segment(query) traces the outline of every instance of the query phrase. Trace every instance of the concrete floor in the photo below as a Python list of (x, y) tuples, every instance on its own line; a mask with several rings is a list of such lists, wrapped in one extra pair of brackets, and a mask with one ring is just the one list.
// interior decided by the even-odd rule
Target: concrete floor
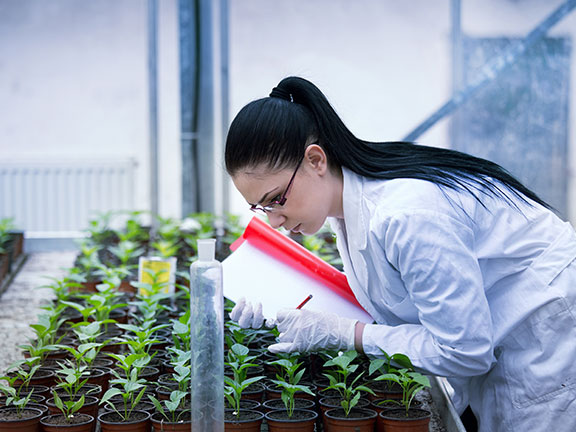
[(14, 362), (23, 358), (19, 345), (26, 343), (27, 338), (35, 335), (29, 325), (36, 322), (36, 317), (41, 311), (41, 307), (49, 302), (52, 297), (52, 292), (50, 288), (40, 288), (52, 282), (47, 277), (60, 277), (66, 274), (66, 268), (72, 267), (76, 252), (43, 252), (29, 254), (25, 262), (6, 289), (0, 296), (0, 376), (4, 373), (7, 367)]

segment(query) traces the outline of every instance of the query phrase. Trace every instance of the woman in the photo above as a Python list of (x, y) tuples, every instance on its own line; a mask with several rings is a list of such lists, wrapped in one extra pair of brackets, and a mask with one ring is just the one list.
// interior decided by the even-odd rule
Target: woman
[[(572, 227), (555, 216), (547, 204), (496, 164), (458, 152), (399, 142), (372, 143), (356, 138), (341, 121), (319, 89), (304, 79), (293, 77), (282, 80), (269, 96), (244, 106), (231, 125), (227, 139), (225, 157), (227, 172), (252, 209), (266, 214), (272, 226), (311, 235), (320, 229), (328, 218), (335, 232), (347, 279), (358, 301), (377, 324), (360, 323), (328, 313), (294, 309), (277, 313), (280, 342), (270, 347), (271, 352), (307, 351), (354, 348), (372, 356), (402, 352), (410, 357), (415, 366), (433, 375), (446, 376), (455, 389), (454, 403), (461, 411), (469, 404), (478, 420), (480, 431), (576, 431), (576, 236)], [(231, 315), (245, 326), (260, 326), (262, 319), (258, 308), (241, 301)]]

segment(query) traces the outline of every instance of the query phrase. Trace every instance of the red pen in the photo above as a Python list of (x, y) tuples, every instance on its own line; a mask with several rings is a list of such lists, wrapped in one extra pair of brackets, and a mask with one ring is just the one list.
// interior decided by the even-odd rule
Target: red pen
[(313, 295), (311, 294), (297, 306), (296, 309), (300, 309), (307, 303), (312, 299)]

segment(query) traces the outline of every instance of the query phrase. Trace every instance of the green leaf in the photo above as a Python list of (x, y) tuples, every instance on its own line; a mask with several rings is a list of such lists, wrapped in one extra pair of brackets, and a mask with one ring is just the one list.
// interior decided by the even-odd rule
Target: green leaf
[(302, 391), (313, 396), (315, 396), (315, 395), (309, 387), (305, 385), (296, 385), (293, 387), (299, 391)]
[(174, 413), (178, 408), (179, 404), (180, 403), (167, 400), (164, 400), (165, 404), (169, 412)]
[(170, 395), (170, 399), (172, 402), (176, 402), (179, 404), (188, 394), (189, 393), (177, 390), (173, 390)]
[(151, 395), (148, 395), (148, 397), (154, 405), (157, 411), (164, 415), (164, 409), (162, 405), (158, 399)]
[(292, 383), (295, 384), (299, 383), (302, 377), (305, 372), (305, 369), (303, 369), (297, 373), (296, 374), (293, 379)]
[(184, 324), (177, 321), (175, 321), (174, 324), (173, 328), (173, 332), (177, 334), (186, 334), (190, 333), (190, 328), (189, 326)]
[(85, 398), (83, 394), (80, 399), (75, 403), (73, 405), (70, 409), (68, 414), (72, 414), (76, 412), (81, 409), (84, 406)]
[(54, 392), (54, 403), (58, 409), (64, 413), (65, 409), (64, 403), (63, 402), (56, 392)]
[(391, 356), (390, 359), (402, 367), (408, 369), (413, 369), (413, 366), (408, 356), (404, 355), (405, 354), (396, 353)]
[(242, 384), (243, 388), (245, 388), (254, 383), (264, 378), (263, 376), (259, 376), (255, 377), (249, 378), (243, 381)]
[(133, 402), (133, 407), (137, 405), (143, 396), (146, 390), (146, 386), (143, 386), (143, 387), (139, 393), (136, 397)]
[(384, 374), (375, 378), (374, 381), (384, 381), (382, 380), (392, 381), (397, 383), (400, 384), (400, 380), (398, 376), (395, 374)]
[(349, 409), (350, 410), (357, 405), (358, 402), (361, 396), (361, 393), (356, 393), (356, 394), (352, 399), (350, 402)]
[(92, 349), (100, 348), (103, 345), (100, 343), (85, 343), (78, 346), (78, 352), (82, 353), (86, 353), (88, 351)]
[(375, 372), (379, 370), (385, 364), (385, 360), (381, 359), (374, 359), (370, 362), (369, 369), (369, 375), (371, 375)]
[(232, 350), (230, 351), (236, 355), (236, 356), (241, 357), (248, 355), (249, 351), (249, 348), (243, 345), (239, 344), (234, 344), (230, 350)]
[(100, 404), (102, 404), (106, 402), (111, 398), (117, 395), (122, 395), (122, 393), (120, 389), (112, 387), (108, 389), (101, 399)]
[(429, 379), (425, 376), (421, 374), (415, 372), (410, 374), (411, 378), (416, 382), (422, 386), (425, 387), (431, 387)]
[(124, 387), (126, 393), (131, 393), (135, 392), (143, 387), (145, 388), (145, 386), (144, 385), (137, 382), (131, 381), (127, 381)]

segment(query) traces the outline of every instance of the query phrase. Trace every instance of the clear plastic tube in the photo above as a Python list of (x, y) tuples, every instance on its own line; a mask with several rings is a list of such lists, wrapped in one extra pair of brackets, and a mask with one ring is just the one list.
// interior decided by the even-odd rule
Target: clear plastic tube
[(191, 277), (191, 348), (192, 352), (191, 367), (191, 396), (192, 430), (207, 432), (224, 432), (224, 337), (224, 321), (222, 279), (222, 264), (215, 259), (215, 239), (198, 240), (198, 251), (199, 259), (191, 265), (190, 271)]

